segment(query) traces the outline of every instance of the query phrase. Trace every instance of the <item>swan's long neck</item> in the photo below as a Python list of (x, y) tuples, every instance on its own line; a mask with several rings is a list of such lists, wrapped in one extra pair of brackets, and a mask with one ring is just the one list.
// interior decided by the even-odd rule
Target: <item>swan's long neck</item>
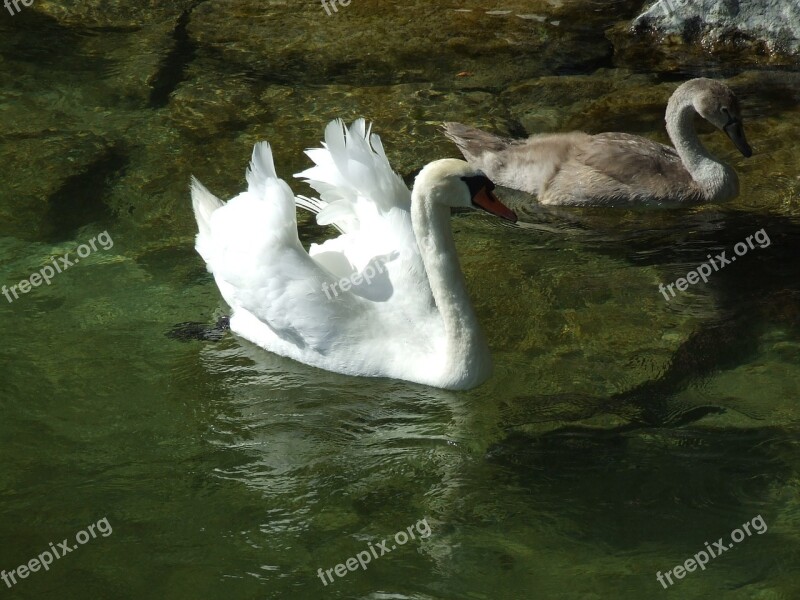
[(725, 200), (738, 194), (738, 179), (734, 171), (712, 156), (701, 143), (697, 135), (694, 124), (695, 111), (692, 95), (684, 91), (678, 90), (669, 101), (666, 114), (666, 127), (671, 140), (685, 167), (708, 201)]
[(450, 224), (450, 208), (431, 200), (426, 192), (415, 187), (412, 197), (412, 224), (417, 240), (433, 296), (442, 319), (446, 336), (445, 376), (452, 374), (453, 382), (459, 387), (470, 387), (484, 381), (492, 371), (489, 350), (467, 292), (466, 285), (461, 269)]

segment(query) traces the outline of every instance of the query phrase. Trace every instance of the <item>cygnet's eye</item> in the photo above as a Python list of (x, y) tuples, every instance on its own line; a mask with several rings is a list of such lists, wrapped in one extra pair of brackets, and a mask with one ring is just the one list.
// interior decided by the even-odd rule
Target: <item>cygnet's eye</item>
[(727, 124), (730, 124), (736, 121), (736, 119), (731, 113), (728, 107), (724, 106), (720, 108), (720, 112), (727, 118)]

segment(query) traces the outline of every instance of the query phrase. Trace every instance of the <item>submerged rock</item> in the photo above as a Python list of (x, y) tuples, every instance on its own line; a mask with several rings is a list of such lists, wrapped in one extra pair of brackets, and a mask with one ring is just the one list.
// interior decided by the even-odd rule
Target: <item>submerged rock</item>
[(232, 0), (224, 4), (205, 2), (193, 11), (189, 31), (200, 55), (223, 59), (235, 70), (243, 69), (280, 84), (317, 84), (380, 85), (426, 81), (456, 83), (470, 87), (492, 87), (550, 72), (582, 69), (609, 61), (612, 50), (602, 31), (616, 20), (633, 16), (630, 0), (615, 2), (602, 7), (593, 1), (556, 2), (511, 0), (503, 5), (503, 10), (490, 10), (474, 0), (461, 3), (457, 9), (417, 0), (399, 5), (371, 0), (363, 0), (330, 10), (332, 3), (271, 3), (265, 8), (264, 3), (251, 0)]
[(175, 17), (195, 4), (192, 0), (173, 0), (140, 3), (123, 0), (58, 0), (37, 0), (30, 9), (50, 17), (61, 25), (80, 29), (97, 28), (134, 31), (146, 25)]

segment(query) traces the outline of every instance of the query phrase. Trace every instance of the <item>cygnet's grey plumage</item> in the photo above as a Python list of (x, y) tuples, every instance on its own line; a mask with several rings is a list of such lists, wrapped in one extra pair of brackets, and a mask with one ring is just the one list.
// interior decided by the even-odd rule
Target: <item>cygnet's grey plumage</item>
[(469, 163), (482, 171), (497, 184), (537, 195), (540, 203), (549, 205), (644, 206), (678, 206), (727, 201), (737, 196), (739, 191), (738, 177), (733, 169), (711, 156), (698, 139), (694, 126), (694, 115), (698, 114), (726, 133), (743, 155), (749, 157), (752, 153), (744, 133), (738, 100), (730, 88), (718, 81), (702, 78), (685, 82), (671, 95), (666, 112), (667, 130), (675, 148), (638, 136), (615, 132), (592, 135), (579, 132), (534, 135), (523, 141), (503, 138), (457, 123), (444, 123), (444, 134), (456, 143)]

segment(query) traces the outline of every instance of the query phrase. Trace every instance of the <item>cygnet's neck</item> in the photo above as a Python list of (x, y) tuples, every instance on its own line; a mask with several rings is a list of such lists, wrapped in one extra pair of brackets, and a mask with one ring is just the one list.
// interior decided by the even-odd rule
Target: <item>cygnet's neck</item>
[(698, 138), (694, 124), (694, 118), (697, 113), (693, 103), (694, 95), (691, 89), (683, 89), (679, 88), (669, 100), (666, 113), (666, 128), (672, 142), (685, 167), (701, 190), (707, 201), (717, 201), (724, 200), (738, 195), (738, 179), (734, 171), (711, 155), (702, 144)]

